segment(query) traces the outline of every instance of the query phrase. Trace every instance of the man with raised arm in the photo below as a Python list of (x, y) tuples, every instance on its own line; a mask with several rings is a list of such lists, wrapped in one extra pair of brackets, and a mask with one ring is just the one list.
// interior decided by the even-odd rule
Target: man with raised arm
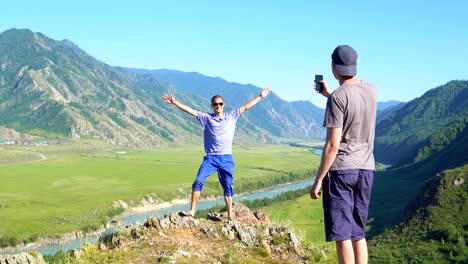
[(323, 149), (321, 161), (314, 183), (310, 190), (311, 199), (318, 199), (321, 195), (321, 188), (323, 193), (323, 203), (326, 241), (335, 241), (339, 263), (355, 263), (362, 264), (368, 262), (368, 253), (365, 235), (371, 191), (375, 167), (373, 152), (377, 106), (377, 92), (374, 86), (357, 78), (357, 53), (353, 48), (347, 45), (340, 45), (333, 51), (331, 67), (334, 77), (338, 80), (340, 85), (335, 91), (331, 92), (324, 81), (320, 82), (324, 89), (320, 93), (328, 98), (325, 112), (324, 125), (327, 129), (326, 143)]
[(192, 186), (191, 205), (191, 210), (180, 212), (184, 216), (194, 216), (199, 198), (207, 177), (216, 172), (218, 173), (218, 177), (223, 189), (227, 212), (229, 220), (233, 220), (234, 216), (232, 210), (232, 198), (234, 194), (233, 185), (233, 176), (235, 164), (232, 155), (232, 145), (237, 121), (240, 115), (255, 105), (261, 100), (270, 94), (271, 88), (263, 88), (260, 95), (249, 101), (239, 108), (225, 113), (223, 108), (225, 107), (223, 98), (218, 95), (213, 96), (211, 100), (211, 106), (214, 112), (208, 113), (197, 111), (177, 101), (173, 95), (166, 95), (162, 96), (162, 100), (167, 103), (175, 106), (185, 112), (197, 118), (203, 127), (204, 133), (204, 147), (206, 154), (200, 167), (195, 180)]

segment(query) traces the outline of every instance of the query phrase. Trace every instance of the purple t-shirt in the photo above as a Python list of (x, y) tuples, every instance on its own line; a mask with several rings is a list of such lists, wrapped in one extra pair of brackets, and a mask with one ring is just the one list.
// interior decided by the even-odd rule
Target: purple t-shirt
[(209, 155), (217, 155), (232, 154), (232, 144), (236, 127), (236, 123), (240, 116), (240, 111), (241, 110), (237, 109), (232, 111), (226, 112), (222, 118), (218, 118), (214, 113), (209, 113), (199, 112), (197, 117), (201, 124), (204, 130), (204, 144), (205, 152)]

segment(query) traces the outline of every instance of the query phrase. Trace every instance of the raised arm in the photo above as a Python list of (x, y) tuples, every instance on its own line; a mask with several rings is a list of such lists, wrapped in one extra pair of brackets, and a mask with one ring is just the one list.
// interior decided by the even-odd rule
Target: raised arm
[(263, 88), (260, 94), (260, 95), (249, 101), (244, 105), (241, 107), (240, 108), (240, 114), (242, 114), (249, 109), (255, 105), (262, 99), (269, 95), (271, 93), (271, 89), (269, 88)]
[(163, 95), (162, 98), (163, 101), (169, 104), (175, 105), (178, 108), (187, 113), (196, 117), (198, 116), (198, 112), (195, 110), (177, 101), (173, 95)]

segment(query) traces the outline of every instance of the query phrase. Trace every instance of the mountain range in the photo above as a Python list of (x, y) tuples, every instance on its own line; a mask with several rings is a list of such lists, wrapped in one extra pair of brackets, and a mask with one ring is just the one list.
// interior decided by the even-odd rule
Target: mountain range
[(371, 220), (369, 236), (371, 240), (370, 249), (374, 261), (379, 264), (383, 261), (391, 263), (465, 263), (468, 255), (466, 250), (468, 238), (467, 225), (467, 216), (468, 187), (466, 183), (468, 158), (468, 80), (455, 80), (430, 90), (420, 97), (406, 103), (398, 105), (389, 111), (386, 116), (379, 122), (376, 129), (375, 156), (377, 160), (392, 165), (389, 169), (377, 173), (374, 181), (372, 201), (369, 216)]
[[(179, 101), (201, 111), (210, 111), (210, 98), (215, 94), (221, 94), (227, 101), (226, 110), (238, 107), (259, 94), (261, 88), (250, 85), (244, 85), (198, 74), (164, 70), (156, 71), (128, 69), (110, 66), (92, 57), (68, 40), (56, 41), (40, 33), (36, 33), (26, 29), (11, 29), (0, 34), (0, 126), (15, 131), (32, 135), (48, 137), (80, 139), (100, 139), (116, 145), (139, 146), (159, 146), (172, 142), (187, 143), (200, 141), (202, 137), (200, 126), (196, 119), (162, 102), (160, 98), (164, 94), (174, 94)], [(286, 102), (273, 93), (254, 108), (246, 113), (239, 123), (235, 141), (277, 142), (279, 138), (291, 138), (307, 140), (324, 138), (325, 132), (321, 125), (324, 110), (306, 101)]]
[[(385, 114), (376, 127), (375, 156), (378, 161), (396, 166), (400, 166), (413, 163), (428, 158), (446, 147), (450, 147), (464, 135), (466, 135), (465, 126), (468, 115), (468, 81), (461, 80), (457, 81), (451, 81), (444, 85), (434, 88), (430, 90), (420, 97), (406, 103), (398, 105), (390, 109)], [(462, 158), (460, 157), (453, 157), (456, 159)]]
[[(324, 130), (322, 127), (324, 113), (324, 109), (318, 107), (308, 101), (302, 101), (286, 102), (274, 94), (265, 101), (246, 112), (245, 116), (259, 127), (270, 132), (275, 136), (301, 139), (305, 138), (312, 139), (324, 138)], [(209, 101), (213, 95), (222, 95), (228, 105), (237, 106), (242, 105), (259, 94), (262, 89), (250, 84), (242, 84), (227, 82), (223, 79), (218, 77), (208, 77), (195, 72), (184, 72), (173, 70), (155, 70), (133, 69), (126, 68), (126, 70), (138, 73), (146, 74), (170, 84), (178, 91), (190, 94), (195, 94)]]

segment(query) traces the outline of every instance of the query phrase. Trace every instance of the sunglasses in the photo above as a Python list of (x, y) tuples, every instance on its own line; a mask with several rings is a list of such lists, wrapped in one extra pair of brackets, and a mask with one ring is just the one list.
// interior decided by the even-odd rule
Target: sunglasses
[(222, 102), (218, 102), (220, 103), (213, 103), (214, 108), (215, 107), (219, 105), (219, 106), (223, 106), (224, 103)]

